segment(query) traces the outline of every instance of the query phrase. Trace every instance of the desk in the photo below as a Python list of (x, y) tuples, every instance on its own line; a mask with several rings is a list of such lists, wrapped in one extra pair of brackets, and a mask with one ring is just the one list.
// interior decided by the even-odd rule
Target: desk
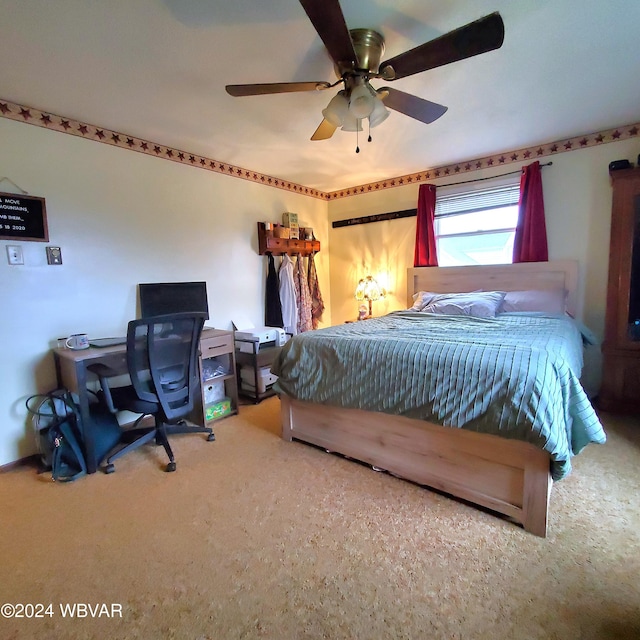
[[(88, 367), (99, 362), (107, 365), (114, 370), (126, 375), (128, 371), (126, 360), (126, 345), (117, 345), (109, 347), (97, 348), (92, 347), (82, 350), (73, 350), (65, 348), (57, 348), (53, 350), (58, 388), (63, 387), (77, 394), (79, 399), (79, 407), (82, 420), (83, 436), (87, 457), (87, 468), (89, 474), (96, 471), (93, 439), (91, 432), (91, 418), (89, 410), (89, 395), (87, 391), (88, 373)], [(202, 332), (201, 339), (201, 348), (203, 343), (208, 344), (212, 338), (231, 337), (228, 341), (229, 345), (230, 359), (234, 357), (232, 332), (222, 330), (205, 328)], [(201, 399), (195, 406), (192, 421), (200, 425), (204, 425), (204, 411)], [(235, 397), (231, 397), (233, 413), (237, 412), (237, 386), (230, 389), (231, 396), (235, 387)], [(235, 363), (232, 375), (235, 382)]]

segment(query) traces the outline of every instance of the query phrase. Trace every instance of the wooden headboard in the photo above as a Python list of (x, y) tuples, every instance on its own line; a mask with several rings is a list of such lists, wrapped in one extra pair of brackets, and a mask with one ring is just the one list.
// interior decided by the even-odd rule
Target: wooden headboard
[(413, 304), (413, 294), (419, 291), (431, 291), (436, 293), (459, 292), (466, 292), (478, 290), (492, 291), (547, 290), (564, 288), (567, 292), (566, 311), (575, 317), (576, 309), (578, 262), (570, 260), (544, 262), (522, 263), (499, 265), (483, 265), (456, 267), (427, 267), (409, 268), (407, 274), (407, 308)]

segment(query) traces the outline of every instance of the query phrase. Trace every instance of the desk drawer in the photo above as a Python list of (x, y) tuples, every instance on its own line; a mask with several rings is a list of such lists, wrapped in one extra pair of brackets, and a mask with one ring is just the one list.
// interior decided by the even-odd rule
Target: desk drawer
[(231, 333), (227, 335), (218, 336), (202, 339), (200, 345), (202, 358), (204, 359), (229, 353), (233, 351), (233, 337)]

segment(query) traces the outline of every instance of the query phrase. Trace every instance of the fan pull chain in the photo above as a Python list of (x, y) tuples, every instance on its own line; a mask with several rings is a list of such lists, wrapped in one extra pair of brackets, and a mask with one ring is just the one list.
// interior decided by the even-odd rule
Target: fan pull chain
[(356, 126), (356, 138), (357, 142), (355, 152), (358, 153), (360, 152), (359, 143), (359, 135), (358, 126)]
[(370, 131), (371, 127), (370, 122), (370, 118), (367, 119), (368, 125), (368, 142), (372, 142), (372, 139)]

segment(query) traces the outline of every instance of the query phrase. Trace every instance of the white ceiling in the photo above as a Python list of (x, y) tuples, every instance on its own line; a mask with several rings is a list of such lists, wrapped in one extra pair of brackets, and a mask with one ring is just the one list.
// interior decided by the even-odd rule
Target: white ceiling
[(348, 28), (372, 27), (386, 36), (386, 59), (497, 10), (505, 22), (505, 40), (501, 49), (394, 82), (393, 87), (448, 106), (447, 114), (428, 126), (396, 112), (374, 131), (371, 144), (360, 134), (361, 153), (355, 155), (356, 135), (338, 130), (330, 140), (313, 142), (309, 139), (322, 119), (321, 111), (337, 90), (234, 98), (225, 93), (224, 85), (264, 82), (335, 81), (333, 65), (298, 0), (0, 0), (0, 98), (124, 133), (324, 191), (330, 191), (529, 146), (640, 122), (640, 0), (340, 0)]

